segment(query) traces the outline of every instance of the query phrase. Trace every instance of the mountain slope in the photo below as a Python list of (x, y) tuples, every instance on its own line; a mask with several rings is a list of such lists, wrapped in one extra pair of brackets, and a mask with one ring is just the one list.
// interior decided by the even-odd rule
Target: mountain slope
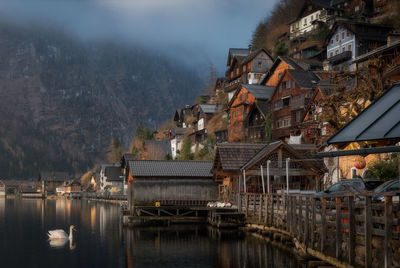
[(202, 81), (193, 73), (159, 55), (155, 55), (142, 49), (125, 47), (119, 44), (102, 42), (82, 43), (55, 31), (36, 27), (20, 27), (0, 22), (0, 178), (22, 178), (37, 177), (39, 170), (56, 170), (79, 174), (103, 158), (113, 137), (120, 138), (126, 146), (129, 142), (138, 120), (154, 124), (170, 117), (174, 108), (192, 101), (201, 88)]

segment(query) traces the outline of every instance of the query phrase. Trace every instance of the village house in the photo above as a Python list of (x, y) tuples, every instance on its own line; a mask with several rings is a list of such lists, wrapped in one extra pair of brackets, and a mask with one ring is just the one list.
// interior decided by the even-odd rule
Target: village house
[(42, 190), (47, 191), (47, 193), (51, 194), (52, 193), (56, 193), (56, 188), (60, 186), (62, 186), (69, 182), (69, 174), (65, 172), (40, 172), (40, 180), (42, 184)]
[(206, 140), (207, 136), (207, 127), (209, 122), (212, 118), (219, 110), (218, 105), (214, 104), (197, 104), (192, 106), (192, 115), (194, 119), (192, 126), (192, 133), (189, 134), (191, 141), (192, 146), (191, 151), (196, 152), (204, 147), (202, 143)]
[(318, 30), (320, 23), (324, 24), (332, 21), (333, 17), (332, 9), (330, 1), (310, 0), (306, 0), (304, 3), (297, 16), (288, 23), (289, 27), (290, 35), (290, 41), (296, 38), (303, 37), (308, 34), (312, 33)]
[(131, 204), (136, 202), (153, 204), (157, 201), (163, 204), (172, 201), (179, 200), (183, 202), (201, 201), (205, 202), (217, 200), (218, 198), (217, 190), (218, 190), (217, 184), (213, 181), (211, 172), (212, 166), (212, 162), (200, 161), (159, 161), (137, 160), (133, 160), (129, 162), (129, 178), (128, 199)]
[(116, 164), (103, 164), (102, 166), (101, 164), (100, 175), (100, 190), (104, 191), (107, 190), (114, 192), (117, 192), (122, 190), (120, 186), (120, 182), (124, 180), (120, 178), (122, 176), (121, 171), (121, 166)]
[(327, 60), (324, 64), (324, 70), (345, 71), (356, 71), (356, 66), (354, 63), (355, 58), (385, 44), (386, 44), (386, 36), (391, 30), (391, 28), (386, 26), (371, 24), (362, 22), (346, 21), (341, 21), (336, 23), (328, 35), (326, 43), (327, 49)]
[(228, 105), (229, 124), (228, 127), (228, 142), (243, 141), (246, 136), (246, 129), (245, 120), (253, 104), (260, 101), (268, 101), (273, 93), (274, 88), (258, 85), (254, 85), (242, 84), (240, 88), (238, 89)]
[(169, 138), (171, 146), (171, 155), (172, 159), (176, 159), (183, 147), (184, 137), (185, 134), (187, 130), (188, 129), (176, 127), (175, 128), (171, 128), (169, 132)]
[(289, 140), (290, 136), (296, 136), (300, 134), (299, 126), (304, 116), (305, 109), (317, 86), (319, 79), (313, 72), (298, 70), (286, 70), (283, 74), (275, 89), (270, 101), (271, 117), (273, 123), (272, 134), (273, 139)]
[(303, 60), (294, 59), (289, 57), (279, 56), (275, 61), (271, 68), (267, 74), (261, 82), (262, 85), (276, 87), (282, 76), (286, 70), (298, 70), (309, 71), (322, 70), (322, 63), (318, 61), (314, 60), (307, 60), (301, 59)]
[(59, 195), (72, 194), (81, 193), (82, 191), (82, 186), (80, 182), (76, 180), (73, 180), (65, 185), (57, 187), (56, 189), (56, 193)]
[[(291, 158), (292, 162), (289, 161), (290, 189), (303, 190), (315, 190), (319, 189), (324, 173), (327, 172), (322, 160), (313, 160), (317, 151), (316, 147), (312, 145), (289, 145), (282, 141), (277, 141), (267, 144), (256, 144), (234, 143), (217, 144), (213, 167), (214, 180), (219, 184), (220, 195), (227, 200), (234, 200), (237, 193), (243, 192), (258, 193), (263, 193), (261, 167), (263, 167), (264, 185), (265, 193), (267, 190), (267, 166), (269, 165), (270, 177), (270, 192), (275, 192), (286, 188), (286, 159)], [(268, 159), (270, 164), (267, 164)]]
[(213, 166), (213, 177), (215, 182), (219, 184), (219, 191), (220, 195), (224, 197), (224, 199), (229, 199), (233, 198), (233, 193), (239, 193), (239, 178), (241, 174), (240, 168), (252, 157), (263, 148), (267, 144), (256, 143), (252, 144), (240, 143), (223, 143), (216, 145), (216, 149)]
[(271, 55), (264, 49), (251, 50), (251, 48), (247, 49), (234, 49), (230, 48), (228, 55), (228, 59), (227, 63), (228, 69), (226, 73), (227, 82), (225, 86), (225, 90), (228, 95), (228, 101), (230, 101), (240, 84), (259, 84), (265, 74), (266, 74), (273, 64), (273, 59)]

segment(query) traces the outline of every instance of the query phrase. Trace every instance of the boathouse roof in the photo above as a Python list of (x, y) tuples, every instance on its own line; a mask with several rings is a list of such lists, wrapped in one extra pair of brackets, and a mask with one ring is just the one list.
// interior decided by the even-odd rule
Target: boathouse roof
[(134, 160), (129, 162), (130, 170), (133, 177), (186, 177), (212, 177), (211, 171), (212, 167), (212, 162), (208, 161), (178, 161), (156, 160)]

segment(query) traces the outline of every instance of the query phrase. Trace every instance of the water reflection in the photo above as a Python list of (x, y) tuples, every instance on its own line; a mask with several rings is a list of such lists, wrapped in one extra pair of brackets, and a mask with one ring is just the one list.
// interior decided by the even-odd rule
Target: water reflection
[[(27, 200), (26, 199), (0, 199), (0, 253), (1, 267), (55, 267), (59, 268), (102, 267), (118, 268), (127, 267), (131, 268), (150, 267), (213, 267), (218, 268), (261, 267), (298, 267), (291, 256), (286, 253), (236, 231), (220, 231), (202, 226), (174, 226), (167, 228), (121, 229), (119, 222), (120, 210), (118, 205), (76, 200)], [(48, 240), (47, 231), (57, 229), (67, 230), (72, 223), (77, 229), (73, 240), (60, 241)]]
[(197, 226), (177, 226), (166, 228), (145, 228), (130, 230), (125, 230), (126, 243), (127, 247), (126, 256), (126, 268), (143, 267), (214, 267), (227, 268), (254, 267), (258, 268), (265, 267), (298, 267), (298, 265), (292, 256), (288, 253), (277, 249), (253, 237), (245, 235), (237, 231), (221, 231), (216, 229)]

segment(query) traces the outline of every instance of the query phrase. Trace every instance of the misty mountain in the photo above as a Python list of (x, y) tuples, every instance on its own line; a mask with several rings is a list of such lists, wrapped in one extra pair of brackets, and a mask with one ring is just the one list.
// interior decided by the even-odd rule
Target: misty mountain
[(104, 158), (113, 137), (119, 138), (127, 147), (139, 120), (153, 125), (170, 118), (175, 108), (192, 102), (202, 87), (202, 81), (195, 73), (190, 71), (177, 61), (169, 60), (162, 55), (139, 48), (134, 48), (112, 42), (81, 42), (55, 30), (35, 26), (23, 27), (0, 22), (0, 178), (36, 178), (40, 170), (68, 171), (72, 174), (80, 174)]

